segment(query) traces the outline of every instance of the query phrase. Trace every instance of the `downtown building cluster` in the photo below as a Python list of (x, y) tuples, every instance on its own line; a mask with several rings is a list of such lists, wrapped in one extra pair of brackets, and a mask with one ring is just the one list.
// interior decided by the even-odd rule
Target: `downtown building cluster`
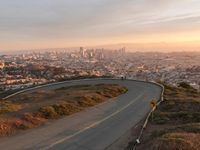
[(200, 57), (199, 53), (158, 53), (126, 52), (125, 48), (115, 50), (99, 49), (88, 49), (81, 46), (79, 50), (71, 51), (66, 49), (50, 51), (38, 51), (12, 55), (0, 55), (0, 90), (1, 92), (9, 90), (26, 88), (37, 85), (72, 79), (80, 77), (113, 77), (118, 78), (125, 76), (129, 79), (166, 82), (171, 85), (177, 86), (181, 82), (186, 82), (195, 87), (195, 88), (199, 88), (200, 80)]

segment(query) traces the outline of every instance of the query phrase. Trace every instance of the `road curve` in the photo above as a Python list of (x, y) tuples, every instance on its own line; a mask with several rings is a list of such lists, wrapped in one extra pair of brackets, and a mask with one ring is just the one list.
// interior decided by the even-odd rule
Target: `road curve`
[(127, 87), (130, 90), (126, 93), (114, 99), (116, 100), (109, 100), (109, 101), (88, 109), (84, 111), (71, 115), (59, 120), (50, 122), (44, 126), (21, 133), (14, 136), (0, 139), (0, 148), (3, 150), (103, 150), (123, 135), (127, 131), (132, 127), (138, 123), (147, 113), (150, 109), (149, 103), (153, 99), (160, 99), (162, 91), (162, 87), (155, 84), (151, 83), (129, 80), (101, 79), (89, 79), (85, 80), (81, 80), (69, 81), (51, 85), (44, 86), (32, 89), (26, 92), (32, 92), (38, 90), (48, 90), (55, 89), (60, 87), (84, 84), (99, 84), (103, 83), (108, 84), (119, 84)]

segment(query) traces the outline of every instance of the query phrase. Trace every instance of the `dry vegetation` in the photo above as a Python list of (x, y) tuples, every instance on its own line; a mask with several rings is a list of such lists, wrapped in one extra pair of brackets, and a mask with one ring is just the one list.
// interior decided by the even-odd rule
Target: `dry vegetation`
[(145, 132), (142, 141), (142, 143), (135, 149), (140, 150), (200, 150), (200, 112), (200, 95), (196, 90), (184, 83), (180, 83), (180, 87), (176, 88), (174, 87), (166, 86), (165, 95), (165, 100), (154, 113), (154, 118), (150, 122)]
[(91, 107), (103, 102), (107, 101), (108, 99), (113, 98), (122, 94), (127, 93), (128, 89), (119, 85), (111, 84), (108, 85), (104, 84), (100, 84), (96, 85), (81, 85), (77, 86), (65, 87), (59, 89), (48, 91), (42, 91), (31, 93), (26, 93), (15, 96), (7, 100), (0, 100), (0, 136), (5, 136), (12, 135), (18, 131), (32, 128), (37, 127), (45, 123), (50, 119), (58, 119), (64, 116), (70, 115), (74, 113), (79, 112), (89, 107)]
[(10, 101), (0, 101), (0, 114), (8, 113), (9, 112), (13, 112), (17, 111), (21, 109), (21, 105), (11, 103)]

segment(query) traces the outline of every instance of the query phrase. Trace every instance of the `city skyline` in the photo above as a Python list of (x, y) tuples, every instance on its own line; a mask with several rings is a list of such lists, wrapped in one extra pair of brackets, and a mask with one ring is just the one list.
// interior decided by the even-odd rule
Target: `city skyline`
[(6, 51), (20, 49), (59, 48), (68, 47), (91, 46), (95, 47), (99, 45), (111, 47), (115, 47), (120, 44), (126, 47), (130, 50), (139, 50), (143, 51), (156, 50), (167, 50), (171, 51), (178, 50), (199, 50), (200, 46), (200, 30), (199, 26), (200, 10), (199, 12), (200, 2), (197, 0), (179, 0), (175, 1), (169, 0), (168, 1), (162, 0), (127, 0), (123, 1), (115, 0), (87, 0), (83, 1), (77, 0), (70, 0), (66, 1), (62, 0), (55, 1), (51, 0), (32, 1), (30, 0), (13, 0), (12, 2), (0, 0), (1, 4), (0, 23), (0, 51)]

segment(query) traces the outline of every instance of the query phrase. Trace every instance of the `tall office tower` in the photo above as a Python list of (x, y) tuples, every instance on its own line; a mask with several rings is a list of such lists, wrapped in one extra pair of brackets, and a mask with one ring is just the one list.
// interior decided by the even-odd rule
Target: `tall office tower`
[(84, 47), (80, 47), (80, 49), (79, 53), (81, 57), (85, 57), (86, 53), (86, 49)]
[(126, 52), (126, 48), (124, 46), (122, 49), (122, 53), (125, 54)]

